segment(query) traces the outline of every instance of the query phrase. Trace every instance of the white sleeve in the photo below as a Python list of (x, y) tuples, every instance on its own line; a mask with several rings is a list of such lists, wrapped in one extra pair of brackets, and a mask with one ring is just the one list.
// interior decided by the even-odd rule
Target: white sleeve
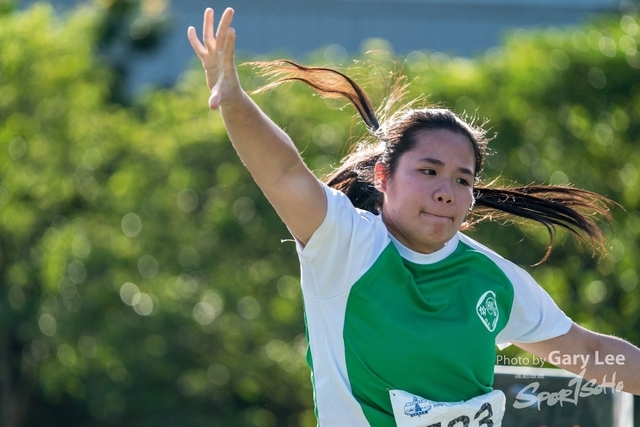
[(355, 208), (346, 195), (323, 184), (327, 200), (327, 210), (326, 217), (304, 247), (298, 241), (296, 246), (300, 258), (303, 289), (319, 298), (330, 298), (348, 290), (371, 266), (390, 241), (387, 230), (380, 217), (369, 212)]
[(506, 327), (496, 336), (496, 343), (501, 350), (513, 342), (533, 343), (550, 339), (566, 334), (572, 325), (572, 321), (556, 304), (546, 291), (525, 271), (515, 265), (511, 265), (510, 271), (505, 271), (511, 280), (514, 288), (514, 297), (510, 315)]

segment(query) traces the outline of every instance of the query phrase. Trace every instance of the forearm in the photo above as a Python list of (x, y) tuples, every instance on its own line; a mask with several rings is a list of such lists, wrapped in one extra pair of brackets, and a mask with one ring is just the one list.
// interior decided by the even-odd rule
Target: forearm
[(588, 359), (586, 364), (584, 378), (590, 380), (594, 380), (599, 384), (615, 388), (619, 385), (623, 390), (640, 396), (640, 349), (625, 341), (611, 336), (599, 335), (592, 352), (587, 355)]
[(221, 114), (230, 139), (240, 158), (252, 175), (259, 186), (264, 190), (274, 185), (286, 177), (288, 173), (294, 173), (301, 168), (306, 168), (297, 149), (287, 134), (265, 115), (250, 97), (243, 91), (235, 103), (221, 106)]
[(520, 347), (554, 365), (581, 376), (588, 380), (592, 380), (598, 384), (614, 388), (619, 387), (630, 393), (640, 395), (640, 349), (622, 339), (593, 332), (573, 324), (570, 330), (564, 335), (549, 340), (532, 343), (515, 343)]

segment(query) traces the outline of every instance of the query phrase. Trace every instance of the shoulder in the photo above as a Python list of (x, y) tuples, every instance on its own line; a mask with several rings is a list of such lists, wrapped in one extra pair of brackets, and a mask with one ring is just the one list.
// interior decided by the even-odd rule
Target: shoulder
[(514, 287), (521, 283), (534, 284), (538, 285), (528, 272), (513, 262), (505, 258), (493, 250), (471, 238), (459, 232), (461, 242), (473, 250), (483, 255), (487, 258), (508, 277)]
[(324, 297), (336, 295), (351, 287), (375, 262), (390, 242), (389, 234), (380, 216), (355, 208), (347, 196), (342, 193), (323, 184), (327, 200), (327, 211), (325, 219), (304, 247), (298, 243), (297, 247), (302, 268), (304, 286), (314, 295)]
[(332, 188), (323, 183), (323, 186), (327, 200), (327, 212), (323, 222), (310, 239), (309, 244), (314, 244), (313, 240), (320, 241), (332, 236), (349, 240), (351, 239), (362, 240), (357, 243), (363, 243), (372, 238), (374, 234), (387, 236), (388, 232), (380, 216), (367, 211), (356, 208), (348, 197), (342, 192)]

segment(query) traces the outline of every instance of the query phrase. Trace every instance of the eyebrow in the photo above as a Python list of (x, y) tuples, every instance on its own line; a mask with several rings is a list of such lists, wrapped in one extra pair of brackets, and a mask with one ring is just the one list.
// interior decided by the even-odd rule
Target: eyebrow
[[(439, 166), (444, 166), (445, 164), (444, 162), (438, 159), (434, 158), (426, 157), (427, 158), (422, 158), (418, 160), (421, 162), (430, 163)], [(466, 174), (471, 176), (475, 176), (475, 175), (471, 169), (464, 167), (459, 167), (458, 169), (460, 173)]]

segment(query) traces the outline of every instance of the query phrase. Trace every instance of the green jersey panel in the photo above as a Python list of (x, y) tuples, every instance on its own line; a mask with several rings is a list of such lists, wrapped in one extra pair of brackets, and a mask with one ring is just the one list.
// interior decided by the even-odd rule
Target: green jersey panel
[[(496, 351), (495, 337), (508, 321), (513, 299), (513, 285), (501, 270), (483, 254), (460, 242), (455, 252), (444, 260), (431, 264), (416, 264), (402, 258), (393, 244), (389, 244), (373, 266), (351, 289), (347, 306), (344, 329), (344, 337), (347, 368), (354, 397), (359, 401), (368, 420), (374, 426), (394, 426), (388, 389), (409, 390), (413, 393), (435, 401), (453, 401), (466, 400), (491, 391)], [(488, 322), (477, 312), (489, 290), (497, 306), (489, 304), (494, 315)]]

